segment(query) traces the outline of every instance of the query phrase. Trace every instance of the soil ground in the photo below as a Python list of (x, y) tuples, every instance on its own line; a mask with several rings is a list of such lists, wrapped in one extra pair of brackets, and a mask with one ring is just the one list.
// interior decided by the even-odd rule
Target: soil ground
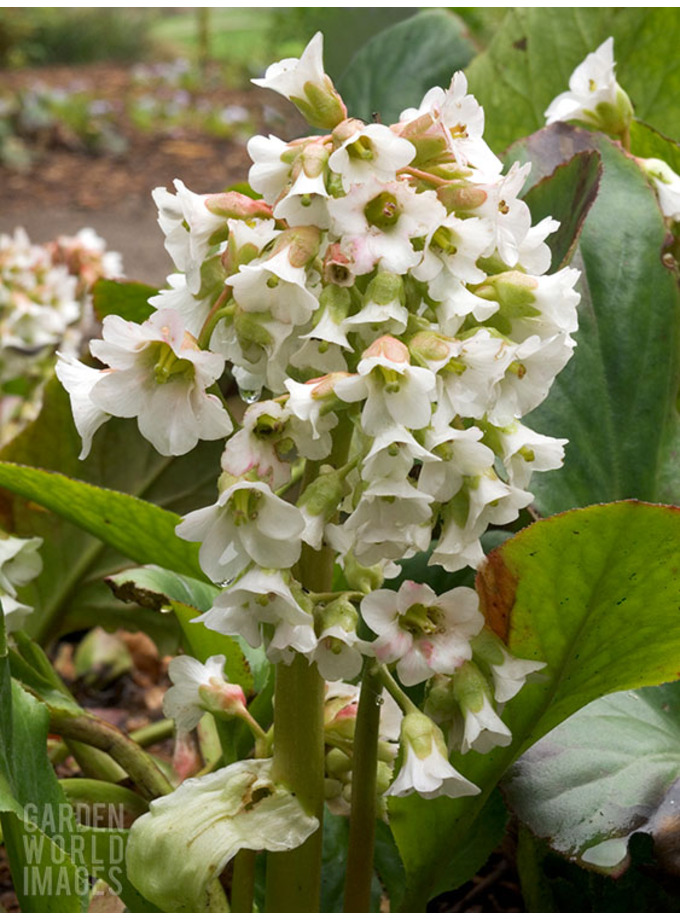
[[(117, 65), (101, 64), (77, 67), (55, 67), (0, 73), (0, 87), (7, 91), (29, 86), (37, 81), (53, 88), (82, 86), (120, 110), (120, 123), (128, 148), (123, 154), (94, 156), (82, 150), (57, 143), (48, 150), (25, 172), (0, 166), (0, 233), (8, 233), (23, 225), (32, 241), (38, 243), (91, 226), (107, 241), (109, 248), (121, 252), (127, 277), (159, 285), (174, 268), (164, 249), (151, 192), (157, 185), (172, 188), (173, 179), (180, 178), (194, 193), (216, 192), (247, 178), (249, 162), (244, 139), (219, 139), (187, 130), (159, 136), (136, 130), (124, 114), (120, 103), (131, 90), (132, 69)], [(275, 94), (257, 89), (235, 90), (216, 87), (209, 94), (216, 106), (243, 106), (250, 112), (259, 132), (292, 138), (298, 122), (291, 106)]]

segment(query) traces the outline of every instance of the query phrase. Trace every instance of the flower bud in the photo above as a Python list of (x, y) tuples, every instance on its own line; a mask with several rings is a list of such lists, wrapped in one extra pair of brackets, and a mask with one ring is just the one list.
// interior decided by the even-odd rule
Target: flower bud
[(385, 305), (397, 302), (403, 305), (405, 297), (403, 277), (390, 272), (379, 271), (369, 284), (364, 295), (364, 303), (376, 303), (381, 305)]
[(346, 779), (352, 768), (352, 760), (345, 752), (335, 747), (330, 749), (325, 758), (326, 770), (330, 776), (342, 779)]
[(298, 503), (299, 506), (304, 506), (308, 514), (315, 516), (321, 516), (329, 520), (336, 511), (342, 499), (347, 492), (346, 475), (327, 467), (328, 472), (323, 473), (307, 486)]
[(329, 150), (323, 141), (315, 141), (305, 146), (297, 162), (308, 178), (315, 178), (323, 174), (328, 164)]
[(452, 342), (449, 338), (438, 333), (428, 331), (416, 334), (409, 342), (409, 350), (412, 357), (418, 362), (426, 365), (431, 362), (440, 363), (446, 363), (451, 356)]
[(406, 345), (392, 336), (386, 335), (375, 340), (362, 354), (362, 359), (371, 358), (382, 358), (397, 364), (406, 364), (410, 363), (409, 351)]
[(221, 193), (206, 195), (205, 205), (211, 213), (226, 218), (232, 218), (241, 220), (264, 219), (272, 219), (272, 208), (263, 199), (254, 199), (235, 190)]
[(303, 268), (313, 261), (319, 251), (321, 232), (317, 226), (305, 225), (291, 228), (282, 232), (276, 239), (272, 254), (280, 252), (288, 247), (288, 260), (294, 268)]
[(393, 767), (389, 763), (379, 760), (377, 764), (376, 790), (378, 795), (383, 795), (389, 787), (392, 777)]
[(335, 799), (342, 795), (343, 783), (339, 780), (334, 778), (326, 777), (324, 781), (324, 798), (328, 800)]
[(246, 712), (246, 699), (242, 688), (238, 685), (228, 683), (212, 677), (207, 683), (199, 686), (198, 691), (198, 696), (205, 710), (220, 718), (227, 718), (242, 717)]
[(519, 271), (513, 270), (489, 277), (475, 289), (474, 293), (481, 298), (499, 303), (503, 311), (508, 317), (529, 316), (539, 315), (539, 311), (533, 306), (535, 299), (534, 291), (539, 287), (535, 279)]
[(352, 301), (351, 294), (347, 288), (333, 284), (329, 284), (323, 288), (319, 300), (321, 312), (326, 311), (335, 324), (339, 324), (346, 318), (351, 307)]
[(486, 191), (469, 183), (462, 181), (454, 181), (437, 189), (436, 194), (441, 203), (446, 207), (447, 213), (463, 214), (474, 211), (484, 204), (488, 196)]
[(594, 116), (586, 119), (595, 127), (609, 134), (619, 137), (624, 137), (628, 134), (633, 117), (634, 111), (630, 98), (622, 88), (617, 85), (615, 100), (613, 104), (609, 102), (601, 102), (596, 106)]
[(401, 126), (400, 136), (409, 141), (416, 148), (416, 156), (411, 164), (418, 167), (438, 161), (441, 157), (446, 157), (448, 152), (448, 144), (445, 136), (430, 114), (424, 114)]
[(264, 348), (272, 344), (272, 336), (262, 322), (268, 318), (266, 314), (258, 313), (237, 309), (234, 314), (234, 328), (240, 345), (245, 354), (253, 345)]
[(379, 564), (369, 567), (360, 565), (352, 553), (348, 552), (345, 557), (344, 564), (344, 573), (349, 588), (367, 594), (378, 589), (382, 586), (384, 579), (383, 565)]
[(347, 118), (341, 122), (333, 129), (332, 136), (333, 143), (335, 148), (339, 148), (342, 144), (355, 134), (362, 131), (366, 126), (364, 122), (355, 118)]

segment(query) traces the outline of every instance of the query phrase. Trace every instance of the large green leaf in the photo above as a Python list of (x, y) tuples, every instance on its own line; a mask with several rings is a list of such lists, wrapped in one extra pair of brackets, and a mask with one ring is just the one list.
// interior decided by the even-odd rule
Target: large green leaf
[(672, 137), (680, 137), (680, 110), (676, 104), (680, 87), (680, 69), (677, 63), (677, 48), (680, 41), (680, 10), (673, 8), (605, 8), (538, 7), (510, 9), (487, 50), (473, 61), (467, 71), (471, 91), (484, 107), (486, 115), (485, 138), (496, 151), (545, 125), (544, 111), (555, 96), (568, 89), (569, 77), (577, 65), (610, 35), (614, 37), (618, 81), (631, 97), (637, 116)]
[(118, 315), (127, 320), (139, 323), (144, 322), (154, 312), (154, 308), (148, 303), (149, 298), (158, 294), (158, 289), (139, 282), (129, 281), (118, 281), (102, 278), (95, 283), (93, 290), (93, 303), (96, 314), (101, 319), (108, 315)]
[(0, 461), (0, 486), (52, 511), (97, 537), (129, 558), (141, 563), (155, 563), (198, 578), (203, 575), (198, 563), (196, 547), (188, 544), (175, 535), (175, 528), (179, 521), (177, 515), (136, 497), (68, 478), (61, 474)]
[(576, 247), (586, 217), (597, 196), (602, 170), (600, 157), (596, 151), (582, 151), (574, 156), (569, 162), (559, 165), (551, 176), (545, 177), (532, 186), (524, 197), (531, 211), (534, 224), (547, 217), (551, 217), (559, 221), (560, 227), (548, 240), (552, 254), (551, 271), (556, 271), (569, 261)]
[(680, 513), (678, 509), (633, 502), (622, 502), (572, 511), (533, 524), (492, 552), (480, 573), (479, 586), (487, 616), (516, 656), (546, 662), (546, 667), (504, 708), (503, 719), (513, 732), (513, 744), (484, 755), (473, 752), (454, 758), (454, 766), (483, 789), (479, 796), (456, 800), (438, 799), (427, 801), (414, 796), (390, 800), (391, 825), (407, 871), (408, 891), (404, 909), (415, 909), (432, 895), (451, 887), (451, 878), (457, 879), (456, 862), (489, 795), (514, 759), (572, 713), (598, 697), (621, 690), (663, 683), (675, 678), (680, 649)]
[[(22, 912), (56, 911), (80, 912), (84, 909), (89, 888), (88, 879), (79, 849), (73, 812), (57, 781), (46, 753), (46, 746), (49, 718), (46, 707), (10, 679), (8, 657), (5, 653), (0, 658), (0, 821), (15, 888)], [(4, 626), (0, 622), (0, 626), (4, 646)]]
[[(69, 398), (56, 379), (46, 389), (43, 409), (38, 419), (0, 453), (1, 460), (57, 471), (67, 476), (120, 492), (130, 493), (181, 514), (214, 501), (221, 443), (203, 443), (183, 458), (160, 457), (138, 432), (134, 421), (111, 419), (95, 436), (91, 454), (84, 463), (78, 460), (81, 442), (72, 421)], [(64, 631), (96, 625), (146, 628), (167, 652), (172, 644), (167, 623), (147, 611), (139, 611), (139, 620), (101, 585), (101, 577), (124, 566), (127, 557), (139, 562), (156, 562), (168, 566), (169, 561), (138, 556), (120, 556), (128, 551), (117, 545), (118, 552), (109, 551), (99, 540), (68, 522), (69, 499), (65, 499), (66, 517), (45, 512), (50, 503), (26, 493), (26, 499), (6, 493), (0, 494), (0, 513), (5, 527), (23, 536), (38, 535), (45, 539), (41, 552), (44, 564), (43, 572), (36, 581), (33, 601), (37, 614), (27, 623), (32, 632), (44, 639)], [(172, 535), (171, 515), (165, 518), (164, 535), (187, 564), (180, 570), (196, 575), (194, 548)], [(148, 507), (128, 502), (128, 510)], [(1, 485), (12, 488), (8, 480)], [(103, 540), (105, 533), (96, 533)]]
[(635, 832), (642, 831), (663, 837), (665, 823), (673, 813), (680, 771), (680, 720), (678, 716), (680, 683), (617, 693), (591, 703), (550, 732), (520, 758), (503, 784), (504, 792), (512, 808), (537, 836), (548, 839), (553, 848), (588, 865), (613, 869), (626, 861), (628, 839)]
[(631, 124), (631, 152), (636, 156), (646, 158), (655, 158), (663, 160), (676, 172), (680, 174), (680, 144), (669, 138), (646, 123), (636, 120)]
[(338, 86), (351, 116), (370, 121), (375, 112), (385, 124), (396, 121), (404, 108), (419, 105), (425, 92), (435, 85), (448, 86), (454, 72), (465, 67), (474, 55), (475, 49), (464, 33), (464, 26), (459, 18), (446, 10), (428, 10), (390, 27), (374, 37), (357, 52), (339, 82)]
[(592, 503), (634, 497), (646, 500), (680, 501), (680, 483), (675, 456), (679, 417), (675, 404), (678, 382), (679, 297), (676, 279), (660, 258), (667, 232), (653, 190), (634, 160), (606, 138), (562, 124), (544, 129), (509, 150), (507, 159), (531, 160), (535, 179), (551, 174), (559, 162), (597, 146), (601, 154), (603, 169), (599, 193), (583, 225), (575, 265), (581, 268), (578, 346), (570, 362), (557, 378), (547, 400), (528, 417), (528, 424), (546, 434), (570, 439), (563, 469), (539, 475), (531, 484), (540, 513), (547, 514)]

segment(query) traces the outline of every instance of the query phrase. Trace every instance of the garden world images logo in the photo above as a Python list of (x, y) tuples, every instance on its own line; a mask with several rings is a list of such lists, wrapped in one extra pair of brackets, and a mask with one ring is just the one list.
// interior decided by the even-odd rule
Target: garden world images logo
[(23, 834), (23, 869), (21, 879), (16, 879), (15, 883), (25, 896), (42, 896), (50, 898), (60, 896), (89, 896), (92, 877), (104, 878), (113, 893), (118, 895), (122, 892), (126, 839), (124, 807), (118, 805), (98, 803), (90, 804), (79, 803), (74, 809), (68, 804), (39, 806), (30, 803), (25, 806), (24, 817), (27, 829), (33, 826), (33, 833)]

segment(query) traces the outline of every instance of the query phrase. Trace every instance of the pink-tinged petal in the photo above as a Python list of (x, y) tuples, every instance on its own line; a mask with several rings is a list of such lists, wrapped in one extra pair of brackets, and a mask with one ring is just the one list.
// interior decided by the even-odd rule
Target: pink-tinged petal
[(390, 663), (400, 659), (412, 649), (413, 644), (413, 640), (409, 633), (395, 628), (393, 628), (373, 642), (373, 651), (377, 659), (383, 662)]
[(407, 654), (403, 655), (397, 663), (397, 672), (402, 683), (406, 686), (414, 686), (430, 678), (433, 673), (422, 652), (421, 643), (416, 643)]

